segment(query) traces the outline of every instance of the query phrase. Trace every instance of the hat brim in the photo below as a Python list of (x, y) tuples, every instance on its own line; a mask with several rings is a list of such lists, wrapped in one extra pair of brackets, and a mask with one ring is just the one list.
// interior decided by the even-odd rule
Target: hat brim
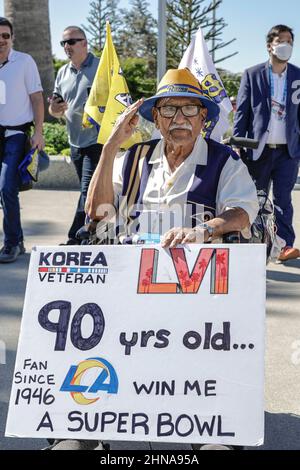
[(154, 121), (152, 113), (152, 110), (155, 105), (157, 101), (163, 98), (182, 97), (192, 98), (196, 98), (208, 109), (207, 121), (211, 121), (219, 115), (220, 109), (218, 105), (213, 101), (209, 98), (192, 93), (173, 93), (167, 92), (169, 93), (164, 93), (155, 96), (144, 101), (143, 105), (139, 109), (139, 114), (145, 119), (151, 122), (155, 122)]

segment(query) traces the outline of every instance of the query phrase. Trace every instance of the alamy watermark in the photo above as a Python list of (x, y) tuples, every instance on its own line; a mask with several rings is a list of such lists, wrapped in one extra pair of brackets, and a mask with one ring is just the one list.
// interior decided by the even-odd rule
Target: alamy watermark
[(6, 363), (6, 346), (5, 342), (0, 340), (0, 365), (5, 365)]
[(0, 105), (5, 105), (6, 103), (6, 83), (2, 80), (0, 80)]
[[(174, 203), (170, 205), (162, 204), (134, 204), (130, 207), (126, 197), (119, 197), (119, 211), (112, 204), (103, 204), (98, 207), (96, 213), (96, 217), (101, 221), (97, 223), (96, 232), (98, 240), (117, 240), (119, 236), (127, 238), (129, 237), (134, 238), (134, 234), (157, 234), (164, 235), (170, 230), (176, 228), (189, 229), (207, 222), (215, 217), (215, 208), (205, 206), (204, 204), (190, 203), (182, 204)], [(205, 242), (204, 239), (198, 242)]]
[(292, 346), (293, 352), (291, 356), (291, 360), (292, 364), (296, 366), (300, 365), (300, 340), (297, 340), (293, 342), (291, 348)]
[(296, 105), (299, 105), (300, 103), (300, 80), (295, 80), (292, 84), (292, 89), (295, 90), (292, 95), (292, 103)]

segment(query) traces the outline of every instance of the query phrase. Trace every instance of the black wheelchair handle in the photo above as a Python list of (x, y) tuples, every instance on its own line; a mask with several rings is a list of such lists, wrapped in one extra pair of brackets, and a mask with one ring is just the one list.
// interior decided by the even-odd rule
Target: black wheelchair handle
[(246, 148), (255, 150), (258, 149), (259, 145), (259, 141), (252, 139), (248, 138), (231, 136), (232, 137), (226, 138), (228, 139), (223, 140), (223, 144), (233, 146), (240, 148)]

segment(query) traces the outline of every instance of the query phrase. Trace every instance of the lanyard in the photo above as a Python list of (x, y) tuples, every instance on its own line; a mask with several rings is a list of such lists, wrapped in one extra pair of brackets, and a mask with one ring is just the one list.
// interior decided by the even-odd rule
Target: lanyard
[[(271, 97), (274, 98), (275, 94), (274, 78), (273, 76), (272, 67), (270, 64), (269, 69), (269, 73), (271, 88)], [(284, 94), (283, 92), (282, 102), (279, 104), (285, 105), (287, 100), (287, 75), (286, 75), (284, 87)]]

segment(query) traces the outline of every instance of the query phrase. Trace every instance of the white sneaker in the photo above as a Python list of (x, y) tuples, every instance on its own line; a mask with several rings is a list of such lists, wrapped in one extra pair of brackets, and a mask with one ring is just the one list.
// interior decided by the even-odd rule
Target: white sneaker
[(192, 448), (194, 451), (205, 450), (234, 450), (236, 449), (232, 446), (223, 445), (219, 444), (192, 444)]

